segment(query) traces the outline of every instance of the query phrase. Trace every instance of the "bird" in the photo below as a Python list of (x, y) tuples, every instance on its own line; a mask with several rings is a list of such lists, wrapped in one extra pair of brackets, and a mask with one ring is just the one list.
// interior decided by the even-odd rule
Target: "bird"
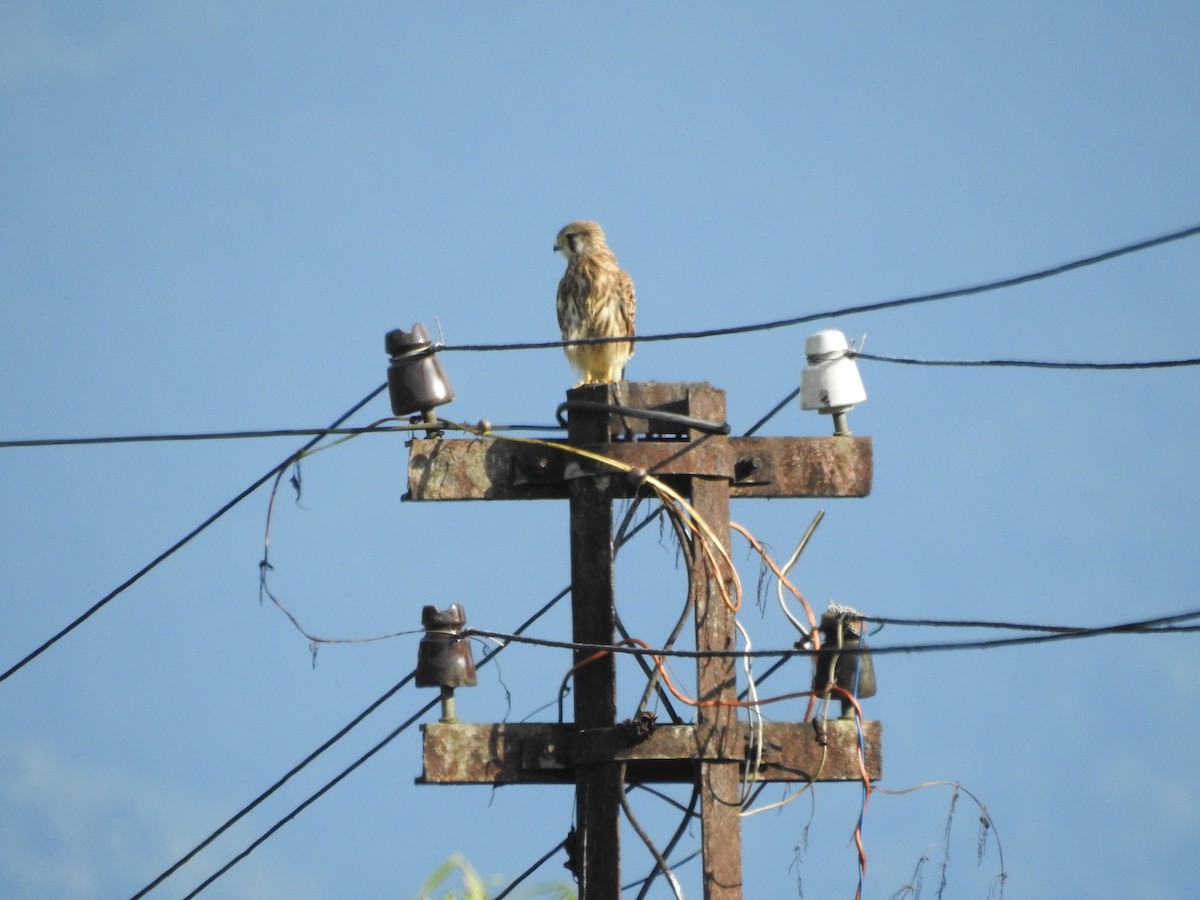
[[(556, 306), (559, 326), (564, 341), (598, 338), (634, 337), (635, 293), (632, 279), (621, 267), (608, 246), (601, 226), (593, 221), (575, 221), (563, 227), (557, 235), (553, 249), (566, 257), (566, 269), (558, 285)], [(613, 341), (601, 343), (566, 346), (564, 352), (569, 362), (582, 379), (577, 385), (616, 382), (623, 379), (625, 365), (634, 353), (633, 341)]]

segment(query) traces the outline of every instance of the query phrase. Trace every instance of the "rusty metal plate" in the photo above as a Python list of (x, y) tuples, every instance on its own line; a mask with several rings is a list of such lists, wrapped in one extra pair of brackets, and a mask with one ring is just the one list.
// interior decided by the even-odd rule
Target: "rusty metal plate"
[[(870, 437), (766, 437), (699, 440), (692, 442), (621, 442), (587, 446), (589, 450), (666, 477), (704, 473), (730, 479), (731, 498), (864, 497), (872, 490), (873, 446)], [(605, 469), (603, 465), (572, 457), (569, 467), (566, 454), (553, 448), (486, 439), (441, 439), (415, 438), (410, 443), (407, 501), (565, 499), (569, 477), (591, 476)], [(636, 491), (636, 480), (618, 476), (613, 479), (614, 497), (629, 497)]]
[[(423, 726), (423, 774), (416, 782), (430, 784), (574, 783), (574, 765), (610, 761), (626, 761), (628, 782), (687, 782), (695, 779), (694, 761), (728, 758), (700, 748), (692, 725), (663, 725), (655, 729), (646, 740), (631, 745), (620, 729), (594, 729), (582, 733), (571, 724), (533, 723), (489, 724), (457, 723), (428, 723)], [(837, 719), (803, 723), (765, 723), (763, 766), (749, 777), (768, 782), (842, 781), (861, 779), (857, 724), (851, 720)], [(865, 769), (872, 780), (882, 777), (882, 724), (876, 721), (862, 722)], [(743, 722), (736, 760), (745, 766), (750, 727)]]
[(800, 497), (865, 497), (871, 492), (873, 472), (873, 442), (871, 437), (831, 436), (832, 437), (731, 438), (735, 477), (730, 489), (730, 498), (753, 497), (773, 498)]

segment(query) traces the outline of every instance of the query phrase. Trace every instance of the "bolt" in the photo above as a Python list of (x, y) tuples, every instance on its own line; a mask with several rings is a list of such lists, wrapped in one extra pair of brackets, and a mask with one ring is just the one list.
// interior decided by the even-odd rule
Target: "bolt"
[(457, 722), (454, 693), (454, 688), (443, 685), (440, 689), (440, 696), (442, 715), (440, 721), (443, 723), (453, 723)]

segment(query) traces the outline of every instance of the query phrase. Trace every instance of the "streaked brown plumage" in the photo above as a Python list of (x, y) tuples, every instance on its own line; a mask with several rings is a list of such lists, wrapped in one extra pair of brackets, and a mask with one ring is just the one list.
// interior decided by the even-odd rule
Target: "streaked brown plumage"
[[(554, 250), (563, 253), (567, 261), (566, 270), (558, 286), (557, 299), (557, 314), (563, 341), (589, 338), (634, 336), (635, 294), (632, 280), (621, 268), (607, 244), (601, 225), (590, 221), (577, 221), (564, 226), (557, 235)], [(564, 347), (569, 362), (582, 378), (581, 384), (622, 381), (625, 365), (634, 352), (633, 342), (615, 342)]]

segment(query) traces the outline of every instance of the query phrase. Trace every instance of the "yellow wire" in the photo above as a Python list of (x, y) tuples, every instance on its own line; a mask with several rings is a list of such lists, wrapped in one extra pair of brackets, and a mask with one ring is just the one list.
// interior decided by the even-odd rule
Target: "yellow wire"
[[(674, 501), (683, 511), (675, 510), (679, 522), (699, 538), (707, 561), (726, 605), (734, 613), (740, 610), (743, 592), (740, 578), (729, 552), (707, 522), (681, 494), (653, 475), (639, 471), (635, 466), (582, 448), (550, 440), (493, 433), (480, 428), (459, 423), (445, 422), (470, 433), (493, 440), (500, 440), (549, 448), (594, 461), (620, 472), (627, 473), (638, 472), (642, 480), (654, 489), (663, 505), (669, 509), (671, 505), (664, 498)], [(721, 575), (720, 566), (711, 548), (715, 545), (725, 565), (734, 588), (732, 596)]]

